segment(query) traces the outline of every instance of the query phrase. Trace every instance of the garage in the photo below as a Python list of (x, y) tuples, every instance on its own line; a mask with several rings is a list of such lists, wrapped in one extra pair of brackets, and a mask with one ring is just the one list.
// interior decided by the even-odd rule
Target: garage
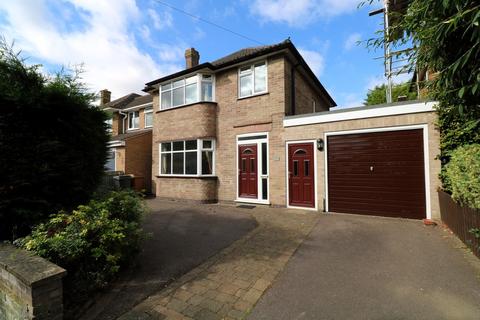
[(328, 211), (333, 212), (417, 219), (426, 218), (424, 137), (423, 129), (385, 129), (380, 131), (372, 130), (364, 132), (347, 133), (326, 133), (327, 151), (326, 157), (327, 163), (327, 193)]

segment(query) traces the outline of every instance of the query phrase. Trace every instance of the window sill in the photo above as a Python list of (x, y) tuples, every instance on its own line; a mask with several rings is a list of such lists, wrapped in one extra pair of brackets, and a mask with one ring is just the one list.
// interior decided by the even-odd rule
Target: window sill
[(133, 131), (140, 130), (140, 128), (127, 128), (127, 131)]
[(157, 110), (156, 113), (166, 112), (171, 110), (175, 110), (178, 109), (192, 106), (200, 104), (208, 104), (217, 105), (217, 102), (213, 101), (199, 101), (197, 102), (196, 102), (188, 104), (177, 106), (166, 109)]
[(257, 93), (255, 94), (243, 97), (238, 97), (237, 100), (242, 100), (246, 99), (260, 96), (269, 94), (269, 92), (267, 91), (265, 92)]
[(213, 176), (209, 176), (187, 175), (158, 175), (155, 177), (160, 178), (177, 178), (184, 179), (206, 179), (217, 180), (218, 178), (217, 176), (211, 175)]

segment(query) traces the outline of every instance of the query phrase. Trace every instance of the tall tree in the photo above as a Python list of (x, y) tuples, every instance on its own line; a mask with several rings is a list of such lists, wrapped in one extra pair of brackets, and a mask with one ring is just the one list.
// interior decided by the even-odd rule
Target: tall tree
[(1, 40), (0, 47), (0, 239), (13, 239), (26, 234), (32, 226), (61, 209), (70, 209), (88, 200), (100, 180), (106, 159), (108, 136), (104, 122), (107, 116), (100, 110), (92, 106), (94, 95), (88, 92), (75, 73), (62, 72), (50, 78), (39, 73), (39, 66), (28, 66), (18, 53), (14, 53), (11, 47)]
[[(386, 97), (386, 84), (381, 84), (383, 85), (376, 86), (368, 91), (367, 96), (364, 102), (365, 105), (371, 105), (382, 104), (387, 102)], [(392, 97), (394, 102), (396, 102), (400, 96), (405, 96), (407, 100), (416, 100), (417, 96), (416, 92), (412, 92), (408, 89), (410, 89), (410, 84), (409, 82), (398, 84), (393, 86), (392, 91)]]
[[(385, 41), (391, 41), (393, 46), (399, 46), (411, 42), (415, 50), (406, 53), (412, 68), (421, 68), (436, 72), (437, 76), (426, 83), (430, 98), (440, 101), (437, 107), (441, 140), (441, 156), (445, 165), (448, 161), (451, 152), (456, 148), (462, 145), (480, 143), (480, 2), (476, 0), (411, 0), (405, 12), (391, 12), (393, 22), (390, 27), (389, 33), (396, 38), (386, 39), (382, 36), (368, 40), (368, 45), (374, 47), (381, 47)], [(378, 2), (375, 0), (369, 0), (361, 4)]]

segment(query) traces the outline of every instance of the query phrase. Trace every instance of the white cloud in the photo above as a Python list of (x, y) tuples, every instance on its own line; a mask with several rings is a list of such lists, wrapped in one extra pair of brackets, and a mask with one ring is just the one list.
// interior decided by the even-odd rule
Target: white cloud
[(380, 86), (386, 83), (386, 79), (381, 75), (376, 75), (378, 76), (372, 76), (367, 79), (367, 83), (365, 89), (368, 90), (375, 88), (376, 86)]
[[(380, 86), (384, 84), (387, 84), (387, 78), (382, 75), (378, 75), (376, 76), (372, 76), (367, 79), (365, 89), (368, 90), (372, 89), (377, 86)], [(393, 84), (398, 84), (407, 82), (411, 80), (413, 76), (413, 74), (409, 73), (401, 73), (403, 74), (393, 76), (392, 79)]]
[(319, 52), (305, 49), (299, 48), (299, 51), (302, 56), (315, 74), (318, 78), (323, 73), (324, 67), (324, 57)]
[(361, 41), (361, 34), (359, 33), (353, 33), (349, 35), (345, 41), (344, 46), (344, 47), (346, 50), (350, 50), (357, 46), (358, 46), (357, 42)]
[(260, 16), (265, 21), (285, 23), (291, 26), (303, 26), (319, 18), (329, 18), (356, 10), (358, 4), (358, 0), (277, 0), (254, 0), (250, 6), (250, 12), (254, 15)]
[[(128, 29), (134, 24), (136, 31), (141, 25), (141, 14), (134, 0), (117, 0), (114, 5), (107, 1), (89, 0), (68, 0), (68, 2), (54, 2), (21, 0), (0, 2), (0, 9), (5, 17), (0, 25), (0, 33), (8, 35), (8, 40), (14, 40), (18, 49), (22, 49), (27, 55), (54, 65), (72, 65), (84, 63), (86, 72), (83, 76), (86, 83), (94, 90), (109, 88), (114, 98), (133, 92), (139, 92), (145, 83), (166, 74), (180, 69), (178, 61), (182, 58), (183, 54), (176, 61), (170, 56), (167, 62), (161, 63), (137, 47), (134, 36)], [(54, 16), (51, 6), (69, 5), (74, 15), (82, 15), (82, 26), (73, 31), (64, 27), (57, 21), (63, 17)], [(143, 36), (150, 36), (149, 28), (143, 28)]]
[(150, 8), (150, 9), (147, 10), (148, 15), (153, 22), (154, 27), (158, 30), (162, 30), (168, 27), (172, 27), (173, 25), (173, 17), (170, 12), (166, 11), (160, 14), (159, 14), (154, 10)]

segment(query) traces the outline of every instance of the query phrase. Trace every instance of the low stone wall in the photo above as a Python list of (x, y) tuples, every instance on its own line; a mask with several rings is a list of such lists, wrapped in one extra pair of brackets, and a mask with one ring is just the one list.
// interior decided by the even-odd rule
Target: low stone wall
[(66, 274), (65, 270), (50, 262), (27, 251), (22, 250), (8, 244), (0, 244), (0, 319), (11, 320), (23, 319), (47, 320), (45, 319), (58, 320), (63, 319), (63, 294), (62, 279)]

